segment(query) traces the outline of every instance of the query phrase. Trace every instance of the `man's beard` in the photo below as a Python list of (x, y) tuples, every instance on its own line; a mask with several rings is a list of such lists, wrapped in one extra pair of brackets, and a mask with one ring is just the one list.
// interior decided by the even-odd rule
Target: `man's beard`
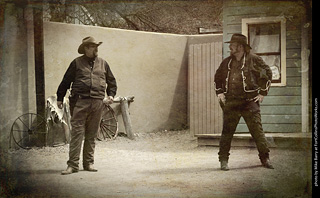
[(240, 52), (237, 48), (236, 50), (232, 51), (234, 52), (230, 51), (230, 55), (236, 56), (235, 55)]

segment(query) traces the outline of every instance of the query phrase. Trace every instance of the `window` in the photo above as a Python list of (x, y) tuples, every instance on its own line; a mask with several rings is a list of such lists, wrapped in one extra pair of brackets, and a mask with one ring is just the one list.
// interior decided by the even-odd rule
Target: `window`
[(272, 86), (286, 86), (286, 41), (285, 22), (284, 18), (274, 17), (266, 17), (264, 18), (256, 18), (242, 19), (242, 33), (248, 37), (248, 42), (252, 49), (251, 51), (261, 57), (271, 69), (273, 74), (272, 79)]

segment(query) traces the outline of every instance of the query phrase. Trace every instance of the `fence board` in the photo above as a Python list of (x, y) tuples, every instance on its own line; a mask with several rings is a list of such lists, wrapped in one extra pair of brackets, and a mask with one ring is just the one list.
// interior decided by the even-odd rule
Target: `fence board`
[(188, 77), (189, 81), (188, 86), (188, 93), (189, 103), (188, 107), (189, 113), (189, 125), (191, 133), (194, 135), (195, 127), (194, 122), (190, 122), (194, 120), (194, 105), (190, 105), (190, 104), (194, 104), (194, 66), (194, 55), (193, 57), (194, 49), (194, 45), (190, 45), (189, 47), (189, 51), (188, 66), (189, 64), (188, 73)]

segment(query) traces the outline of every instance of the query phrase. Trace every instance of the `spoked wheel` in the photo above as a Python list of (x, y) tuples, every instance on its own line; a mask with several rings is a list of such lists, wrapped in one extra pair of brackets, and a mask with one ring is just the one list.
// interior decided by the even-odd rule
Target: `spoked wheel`
[(116, 118), (114, 110), (108, 105), (104, 104), (103, 109), (102, 118), (100, 124), (100, 129), (98, 132), (98, 134), (97, 139), (100, 140), (110, 139), (114, 139), (117, 137), (118, 133), (118, 122)]
[(24, 149), (29, 149), (34, 146), (44, 146), (46, 145), (46, 141), (48, 130), (48, 126), (45, 119), (41, 116), (37, 114), (31, 113), (27, 113), (18, 117), (14, 122), (11, 128), (11, 137), (18, 146)]

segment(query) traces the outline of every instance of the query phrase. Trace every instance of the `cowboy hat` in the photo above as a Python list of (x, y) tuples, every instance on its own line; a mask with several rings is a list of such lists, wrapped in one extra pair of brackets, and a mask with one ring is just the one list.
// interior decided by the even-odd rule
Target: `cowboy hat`
[(85, 53), (84, 49), (84, 45), (85, 46), (89, 44), (94, 44), (98, 46), (102, 44), (102, 42), (96, 42), (94, 38), (90, 36), (88, 37), (87, 37), (82, 40), (82, 44), (79, 46), (78, 51), (79, 54), (83, 54)]
[(234, 34), (233, 34), (230, 41), (224, 43), (232, 43), (236, 42), (240, 44), (242, 44), (247, 47), (251, 49), (253, 49), (248, 45), (247, 41), (247, 37), (246, 36), (241, 34), (236, 33)]

